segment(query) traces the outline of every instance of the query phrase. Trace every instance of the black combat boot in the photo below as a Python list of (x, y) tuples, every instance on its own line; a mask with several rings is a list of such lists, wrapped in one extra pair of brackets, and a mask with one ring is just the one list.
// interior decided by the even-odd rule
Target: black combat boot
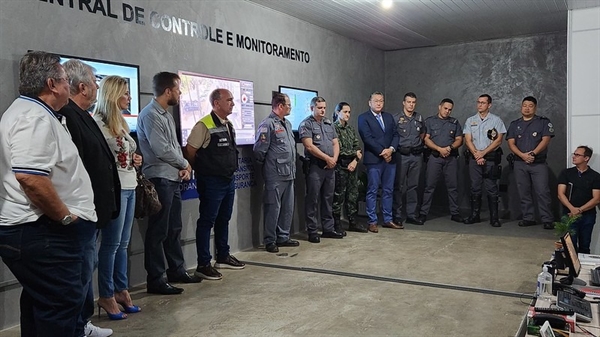
[(340, 233), (344, 236), (348, 235), (347, 234), (343, 227), (341, 223), (340, 215), (334, 215), (334, 231), (338, 233)]
[(471, 202), (471, 214), (468, 218), (464, 219), (464, 223), (467, 224), (481, 223), (480, 217), (481, 203), (482, 202), (481, 195), (472, 194), (470, 202)]
[(351, 231), (363, 233), (367, 233), (368, 231), (369, 230), (365, 227), (361, 225), (356, 223), (355, 219), (352, 217), (350, 217), (349, 220), (349, 229), (347, 230)]
[(492, 197), (494, 196), (488, 196), (488, 204), (490, 215), (490, 222), (491, 226), (496, 227), (501, 227), (501, 224), (499, 220), (498, 205), (498, 200), (499, 202), (498, 196)]

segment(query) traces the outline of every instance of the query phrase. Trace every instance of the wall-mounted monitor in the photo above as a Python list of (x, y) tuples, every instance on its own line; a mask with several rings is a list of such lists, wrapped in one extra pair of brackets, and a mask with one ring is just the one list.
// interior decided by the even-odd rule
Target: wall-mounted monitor
[(254, 105), (254, 87), (252, 81), (241, 80), (200, 74), (184, 71), (179, 71), (179, 75), (181, 79), (181, 92), (178, 117), (179, 123), (178, 128), (180, 132), (182, 146), (186, 145), (189, 134), (196, 123), (203, 117), (207, 115), (212, 111), (212, 107), (209, 96), (212, 91), (218, 88), (227, 89), (233, 94), (234, 102), (233, 112), (228, 118), (234, 126), (236, 133), (236, 145), (249, 145), (254, 144), (255, 138)]
[[(115, 62), (78, 57), (60, 54), (61, 64), (71, 59), (77, 59), (95, 68), (96, 70), (96, 80), (98, 84), (105, 77), (111, 75), (116, 75), (125, 78), (128, 82), (131, 101), (128, 109), (121, 111), (129, 127), (131, 132), (136, 132), (137, 119), (140, 109), (139, 66), (135, 65)], [(90, 112), (94, 111), (92, 106), (91, 110)]]
[(286, 94), (289, 96), (291, 104), (291, 111), (290, 115), (286, 117), (291, 122), (293, 131), (297, 131), (299, 125), (305, 118), (311, 114), (310, 107), (310, 103), (313, 98), (318, 95), (318, 91), (314, 90), (305, 89), (283, 86), (279, 86), (279, 92)]

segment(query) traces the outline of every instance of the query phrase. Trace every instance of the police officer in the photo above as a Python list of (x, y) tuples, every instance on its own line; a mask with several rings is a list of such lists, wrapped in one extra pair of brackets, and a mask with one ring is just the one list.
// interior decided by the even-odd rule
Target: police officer
[(506, 137), (510, 149), (515, 155), (514, 169), (518, 192), (521, 198), (521, 208), (523, 219), (518, 223), (521, 227), (536, 225), (534, 208), (532, 196), (532, 187), (536, 195), (538, 208), (543, 225), (545, 229), (553, 229), (554, 218), (551, 211), (551, 200), (548, 182), (547, 149), (552, 137), (554, 137), (554, 126), (548, 118), (536, 115), (537, 99), (531, 96), (527, 96), (522, 100), (521, 111), (522, 117), (511, 122)]
[(286, 94), (275, 93), (272, 98), (272, 113), (262, 121), (258, 128), (258, 132), (254, 146), (254, 154), (257, 161), (262, 166), (265, 185), (263, 198), (264, 202), (264, 242), (266, 251), (273, 253), (279, 252), (278, 247), (291, 246), (299, 246), (299, 242), (289, 238), (294, 208), (294, 182), (296, 170), (295, 160), (296, 156), (296, 148), (291, 123), (284, 117), (289, 115), (291, 111), (291, 106), (289, 98)]
[(480, 215), (482, 192), (482, 185), (484, 185), (488, 196), (488, 205), (490, 213), (490, 224), (494, 227), (501, 227), (498, 214), (498, 190), (497, 181), (500, 177), (501, 169), (500, 165), (502, 154), (501, 144), (506, 130), (504, 123), (498, 116), (489, 112), (493, 101), (489, 94), (481, 94), (477, 101), (477, 114), (468, 118), (465, 123), (464, 130), (465, 143), (468, 151), (468, 164), (471, 183), (471, 193), (470, 197), (471, 213), (469, 217), (464, 220), (465, 224), (481, 223)]
[(463, 139), (463, 131), (461, 126), (457, 119), (450, 117), (454, 103), (450, 98), (445, 98), (440, 102), (438, 114), (430, 117), (425, 120), (425, 124), (426, 132), (424, 140), (426, 146), (430, 149), (431, 153), (427, 163), (426, 184), (423, 197), (423, 202), (417, 224), (423, 224), (430, 209), (433, 197), (433, 193), (440, 177), (443, 173), (447, 190), (452, 221), (463, 222), (463, 218), (459, 215), (458, 196), (458, 179), (457, 174), (458, 164), (457, 160), (458, 154), (458, 148), (462, 145)]
[[(418, 216), (418, 198), (417, 189), (423, 161), (423, 139), (425, 134), (424, 121), (421, 114), (415, 111), (417, 97), (413, 92), (409, 92), (404, 95), (403, 102), (403, 112), (395, 115), (394, 118), (397, 122), (397, 130), (399, 137), (399, 142), (396, 148), (399, 149), (395, 152), (396, 160), (396, 173), (394, 187), (393, 205), (394, 215), (394, 220), (396, 224), (401, 224), (405, 218), (408, 223), (416, 224)], [(402, 207), (404, 189), (406, 194), (406, 212), (403, 216)]]
[(356, 223), (358, 196), (358, 179), (356, 170), (358, 163), (362, 157), (362, 153), (356, 133), (353, 127), (349, 125), (349, 121), (351, 112), (351, 108), (349, 104), (345, 102), (340, 102), (336, 107), (334, 113), (334, 126), (337, 134), (340, 151), (338, 159), (338, 164), (335, 169), (335, 188), (333, 208), (334, 223), (335, 231), (346, 234), (341, 225), (341, 217), (342, 209), (344, 206), (349, 224), (349, 230), (364, 233), (368, 231), (365, 227)]
[[(308, 241), (312, 243), (319, 243), (321, 237), (343, 239), (343, 234), (335, 231), (332, 211), (332, 207), (335, 184), (335, 168), (339, 153), (339, 146), (336, 132), (330, 119), (326, 118), (326, 100), (318, 95), (311, 100), (310, 107), (312, 114), (301, 122), (299, 126), (299, 136), (305, 148), (305, 155), (310, 161), (309, 171), (307, 176), (305, 204), (306, 224), (308, 235)], [(324, 230), (320, 237), (317, 232), (317, 209), (320, 201), (320, 207), (321, 223)]]

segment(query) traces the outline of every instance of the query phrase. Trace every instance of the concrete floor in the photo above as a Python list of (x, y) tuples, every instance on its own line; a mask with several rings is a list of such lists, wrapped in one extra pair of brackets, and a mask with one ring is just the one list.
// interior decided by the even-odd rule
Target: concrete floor
[[(300, 247), (279, 249), (288, 256), (280, 256), (257, 249), (234, 254), (249, 265), (242, 271), (224, 270), (222, 281), (205, 281), (200, 284), (184, 285), (185, 291), (181, 296), (148, 295), (143, 288), (132, 292), (135, 304), (143, 306), (143, 313), (130, 315), (125, 321), (109, 321), (106, 316), (93, 316), (93, 322), (99, 326), (113, 328), (115, 336), (306, 336), (330, 335), (347, 336), (514, 336), (526, 309), (529, 296), (534, 292), (536, 279), (541, 263), (548, 259), (553, 249), (553, 233), (540, 227), (519, 228), (516, 222), (504, 223), (501, 228), (493, 228), (486, 223), (467, 225), (451, 222), (447, 216), (429, 220), (424, 226), (405, 225), (405, 230), (380, 229), (378, 234), (351, 233), (342, 240), (325, 239), (319, 244), (309, 244), (301, 233), (297, 238), (303, 240)], [(19, 337), (19, 328), (1, 331), (0, 337)], [(446, 285), (460, 286), (456, 290)], [(498, 291), (491, 294), (485, 290)]]

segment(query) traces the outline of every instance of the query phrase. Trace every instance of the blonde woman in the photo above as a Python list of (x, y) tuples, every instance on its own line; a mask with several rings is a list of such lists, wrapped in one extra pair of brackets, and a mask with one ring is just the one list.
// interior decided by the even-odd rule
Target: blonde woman
[[(127, 250), (131, 234), (135, 204), (136, 172), (135, 168), (141, 165), (142, 157), (135, 153), (136, 143), (129, 135), (129, 128), (121, 112), (129, 107), (130, 99), (129, 86), (126, 79), (118, 76), (108, 76), (101, 81), (98, 96), (98, 100), (94, 113), (94, 118), (98, 124), (110, 148), (114, 155), (121, 184), (121, 203), (119, 216), (101, 230), (101, 243), (99, 251), (98, 274), (99, 297), (97, 305), (106, 311), (110, 319), (115, 320), (125, 319), (128, 313), (135, 313), (142, 310), (137, 306), (133, 305), (128, 289), (127, 260)], [(118, 303), (124, 308), (122, 312), (119, 307)]]

